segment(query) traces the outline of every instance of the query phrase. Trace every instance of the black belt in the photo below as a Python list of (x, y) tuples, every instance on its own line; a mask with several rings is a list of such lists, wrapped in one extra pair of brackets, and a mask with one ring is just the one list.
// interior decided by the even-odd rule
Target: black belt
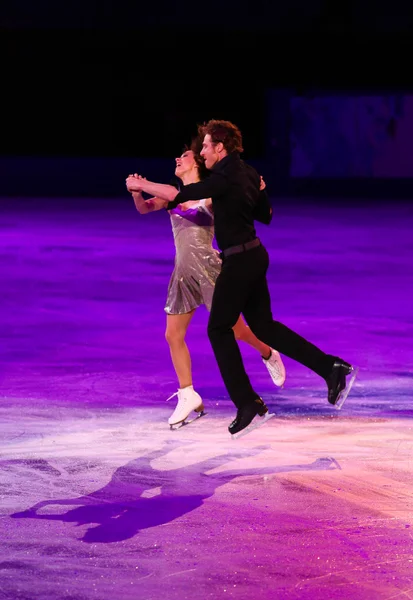
[(234, 254), (242, 253), (249, 250), (261, 245), (259, 238), (254, 239), (254, 240), (238, 245), (230, 247), (225, 250), (221, 252), (221, 257), (227, 257)]

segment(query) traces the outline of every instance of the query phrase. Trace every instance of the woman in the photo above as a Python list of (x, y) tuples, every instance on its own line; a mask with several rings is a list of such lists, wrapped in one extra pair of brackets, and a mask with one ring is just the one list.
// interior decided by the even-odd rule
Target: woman
[[(193, 410), (199, 413), (204, 409), (202, 398), (193, 388), (190, 355), (185, 340), (186, 333), (196, 309), (203, 303), (210, 311), (215, 282), (221, 269), (221, 261), (217, 252), (212, 246), (214, 234), (212, 203), (210, 199), (206, 199), (187, 203), (170, 211), (170, 215), (176, 251), (175, 266), (169, 283), (165, 310), (167, 314), (166, 339), (169, 345), (172, 360), (179, 383), (177, 406), (168, 421), (171, 427), (182, 423)], [(260, 341), (240, 317), (233, 329), (235, 338), (248, 344), (259, 352), (268, 370), (275, 385), (282, 386), (285, 380), (285, 369), (279, 353)], [(176, 161), (175, 174), (184, 185), (195, 183), (207, 176), (208, 172), (200, 155), (201, 144), (197, 139)], [(142, 215), (164, 208), (165, 202), (157, 198), (145, 200), (140, 192), (132, 192), (136, 208)], [(262, 189), (266, 186), (262, 180)]]

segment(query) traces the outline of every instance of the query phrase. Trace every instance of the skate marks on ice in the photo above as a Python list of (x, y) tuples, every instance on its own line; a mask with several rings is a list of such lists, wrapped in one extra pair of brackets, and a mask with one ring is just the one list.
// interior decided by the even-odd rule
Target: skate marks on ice
[[(191, 465), (165, 470), (154, 469), (151, 463), (156, 459), (164, 457), (171, 451), (187, 444), (170, 439), (160, 448), (135, 459), (116, 469), (107, 485), (89, 494), (75, 498), (57, 498), (40, 501), (28, 509), (11, 515), (12, 519), (32, 519), (60, 521), (88, 527), (80, 541), (91, 544), (117, 542), (132, 538), (142, 530), (167, 524), (199, 508), (205, 500), (213, 496), (217, 489), (239, 477), (252, 476), (266, 476), (295, 471), (316, 471), (335, 470), (341, 468), (333, 458), (319, 458), (308, 464), (286, 465), (281, 467), (247, 468), (232, 469), (210, 474), (208, 472), (227, 465), (235, 460), (256, 457), (269, 447), (259, 446), (250, 449), (238, 448)], [(0, 469), (7, 466), (0, 463)]]
[(267, 412), (261, 417), (257, 415), (251, 423), (251, 424), (239, 432), (234, 434), (231, 434), (231, 438), (234, 440), (238, 439), (248, 434), (255, 429), (259, 428), (272, 418), (276, 416), (275, 413), (271, 413)]

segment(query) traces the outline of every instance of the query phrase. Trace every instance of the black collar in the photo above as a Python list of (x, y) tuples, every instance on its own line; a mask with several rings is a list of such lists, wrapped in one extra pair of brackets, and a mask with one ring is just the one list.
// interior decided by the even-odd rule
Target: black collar
[(236, 161), (239, 161), (240, 159), (239, 153), (235, 152), (232, 152), (216, 163), (214, 165), (211, 170), (213, 172), (218, 172), (222, 170), (229, 164)]

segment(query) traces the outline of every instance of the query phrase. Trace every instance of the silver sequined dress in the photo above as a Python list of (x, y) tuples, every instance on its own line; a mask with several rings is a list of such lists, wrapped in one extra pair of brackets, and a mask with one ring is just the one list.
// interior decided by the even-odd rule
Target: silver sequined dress
[(165, 312), (169, 314), (183, 314), (189, 312), (203, 304), (210, 310), (215, 283), (221, 269), (221, 261), (217, 252), (212, 246), (214, 234), (214, 227), (213, 214), (200, 202), (191, 209), (182, 212), (178, 207), (170, 211), (170, 215), (176, 251), (174, 271), (169, 282)]

